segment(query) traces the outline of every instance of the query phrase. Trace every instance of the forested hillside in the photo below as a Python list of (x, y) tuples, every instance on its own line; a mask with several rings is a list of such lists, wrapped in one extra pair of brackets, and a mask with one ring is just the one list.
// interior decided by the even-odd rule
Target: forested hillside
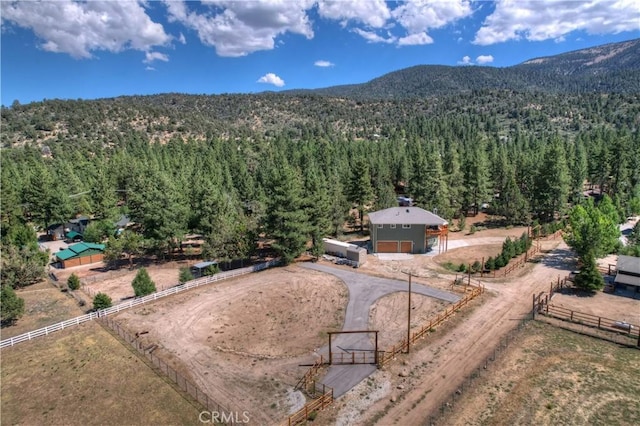
[[(222, 260), (246, 257), (254, 251), (258, 234), (274, 238), (274, 246), (287, 261), (298, 255), (309, 241), (319, 243), (324, 236), (340, 232), (352, 208), (375, 210), (395, 205), (398, 192), (413, 197), (417, 204), (450, 220), (485, 203), (509, 225), (553, 221), (582, 199), (584, 181), (592, 182), (609, 195), (621, 215), (640, 211), (640, 92), (556, 94), (506, 88), (499, 90), (479, 90), (461, 94), (399, 100), (359, 100), (310, 94), (280, 94), (195, 96), (175, 94), (82, 101), (52, 100), (2, 109), (2, 240), (4, 247), (33, 247), (32, 223), (43, 228), (81, 213), (94, 216), (92, 239), (107, 239), (115, 253), (170, 253), (187, 232), (205, 235), (205, 256)], [(116, 241), (111, 224), (124, 211), (139, 225)]]

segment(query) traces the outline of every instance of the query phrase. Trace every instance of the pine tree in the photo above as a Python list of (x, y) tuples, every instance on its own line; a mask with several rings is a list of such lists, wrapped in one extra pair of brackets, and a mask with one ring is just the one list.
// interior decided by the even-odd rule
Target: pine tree
[(549, 222), (554, 220), (556, 213), (561, 213), (565, 208), (568, 195), (569, 183), (569, 177), (564, 150), (562, 146), (558, 141), (554, 141), (546, 150), (543, 158), (540, 163), (535, 182), (534, 208), (538, 216), (542, 221)]
[(9, 325), (15, 323), (24, 313), (24, 301), (22, 298), (18, 297), (12, 287), (3, 283), (0, 292), (0, 319), (3, 325)]
[(347, 198), (358, 210), (361, 232), (364, 232), (364, 215), (366, 207), (374, 200), (374, 194), (371, 182), (369, 166), (365, 160), (361, 158), (357, 158), (354, 163), (351, 175), (347, 188)]
[(268, 236), (276, 241), (271, 245), (281, 258), (285, 264), (289, 263), (304, 251), (311, 228), (309, 219), (305, 210), (305, 201), (302, 194), (301, 178), (292, 167), (283, 163), (280, 167), (272, 170), (270, 190), (268, 194), (268, 207), (265, 219), (265, 230)]
[(101, 292), (97, 294), (96, 294), (93, 299), (93, 309), (95, 310), (99, 310), (108, 308), (112, 306), (112, 300), (107, 294)]
[(146, 269), (147, 268), (140, 268), (136, 276), (132, 282), (132, 286), (136, 297), (143, 296), (156, 292), (156, 288), (155, 284), (150, 277)]
[(79, 289), (81, 284), (80, 280), (76, 274), (72, 273), (67, 280), (67, 285), (69, 289), (73, 291)]
[(574, 282), (575, 286), (583, 290), (592, 292), (594, 291), (601, 290), (604, 286), (604, 279), (597, 267), (595, 257), (593, 252), (589, 251), (586, 255), (582, 256), (583, 265), (579, 274), (575, 277)]

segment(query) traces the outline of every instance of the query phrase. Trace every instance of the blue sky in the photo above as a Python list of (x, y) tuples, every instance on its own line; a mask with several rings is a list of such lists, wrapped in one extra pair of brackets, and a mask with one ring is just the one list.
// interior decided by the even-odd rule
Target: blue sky
[(482, 1), (462, 0), (417, 0), (397, 2), (378, 0), (283, 0), (133, 1), (1, 1), (1, 102), (8, 107), (16, 99), (22, 104), (45, 99), (90, 99), (126, 95), (174, 92), (203, 94), (244, 93), (362, 83), (391, 71), (419, 64), (462, 66), (483, 65), (501, 67), (513, 65), (535, 57), (547, 56), (597, 45), (640, 37), (640, 3), (636, 0), (589, 0), (585, 1), (513, 0)]

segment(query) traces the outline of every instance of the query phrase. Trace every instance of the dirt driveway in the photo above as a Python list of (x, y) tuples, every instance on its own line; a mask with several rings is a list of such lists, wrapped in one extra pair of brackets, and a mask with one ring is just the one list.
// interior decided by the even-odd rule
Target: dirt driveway
[[(362, 399), (360, 395), (346, 394), (345, 408), (338, 414), (338, 424), (345, 424), (340, 418), (350, 418), (349, 423), (371, 424), (373, 418), (379, 425), (400, 424), (421, 424), (427, 415), (439, 407), (440, 402), (456, 390), (467, 374), (477, 367), (477, 363), (486, 358), (500, 339), (525, 316), (530, 314), (532, 294), (547, 290), (551, 281), (555, 281), (559, 275), (565, 275), (572, 268), (573, 258), (565, 243), (560, 243), (557, 249), (549, 254), (526, 275), (508, 280), (484, 281), (486, 287), (495, 297), (486, 297), (483, 305), (471, 312), (465, 320), (458, 322), (451, 332), (437, 337), (405, 358), (410, 366), (418, 366), (419, 372), (405, 378), (398, 378), (399, 371), (408, 368), (400, 362), (391, 365), (388, 370), (375, 372), (370, 379), (383, 383), (381, 387), (389, 390), (378, 396), (379, 400), (364, 410), (355, 418), (349, 409), (349, 398)], [(394, 404), (388, 404), (388, 396), (402, 385), (402, 397)]]

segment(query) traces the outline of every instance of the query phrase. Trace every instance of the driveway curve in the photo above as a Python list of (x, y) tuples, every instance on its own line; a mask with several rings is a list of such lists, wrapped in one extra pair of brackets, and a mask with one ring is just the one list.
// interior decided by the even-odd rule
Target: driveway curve
[[(381, 278), (347, 270), (315, 263), (301, 263), (301, 267), (333, 275), (342, 280), (348, 288), (349, 298), (344, 320), (343, 331), (354, 330), (368, 330), (370, 308), (378, 299), (391, 293), (408, 291), (408, 281)], [(334, 388), (334, 397), (341, 396), (375, 371), (376, 367), (372, 365), (332, 365), (321, 383)], [(370, 337), (365, 334), (340, 334), (333, 341), (332, 347), (348, 353), (355, 350), (360, 351), (366, 351), (375, 349)], [(412, 282), (412, 292), (452, 303), (459, 300), (460, 296), (449, 292)], [(318, 351), (324, 355), (328, 354), (328, 346)]]

